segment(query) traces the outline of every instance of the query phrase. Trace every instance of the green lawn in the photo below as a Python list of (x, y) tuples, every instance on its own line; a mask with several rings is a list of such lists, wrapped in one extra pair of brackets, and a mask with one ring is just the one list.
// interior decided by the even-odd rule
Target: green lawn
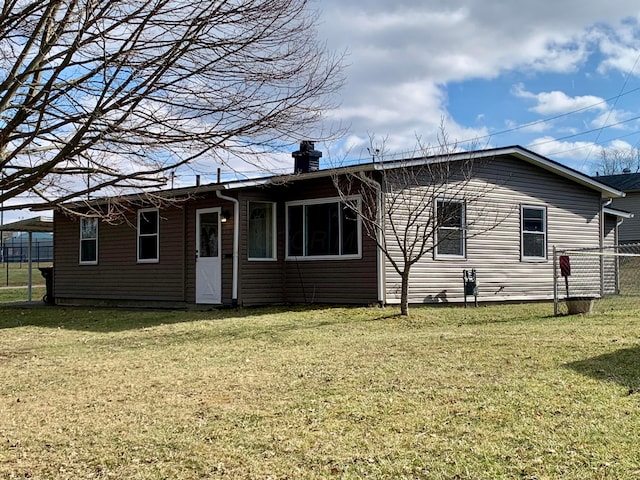
[[(26, 302), (28, 299), (28, 291), (26, 287), (19, 287), (13, 288), (0, 288), (0, 304), (18, 302)], [(46, 288), (43, 286), (34, 286), (32, 289), (32, 301), (37, 302), (41, 301), (46, 292)]]
[(0, 310), (0, 478), (76, 479), (95, 478), (160, 479), (252, 478), (560, 479), (640, 479), (640, 310), (614, 311), (588, 316), (552, 317), (552, 304), (468, 308), (413, 308), (411, 319), (398, 318), (395, 309), (361, 308), (258, 309), (205, 312), (162, 312), (48, 307)]
[[(28, 275), (29, 269), (27, 263), (9, 263), (0, 263), (0, 287), (13, 286), (26, 286), (28, 283)], [(35, 262), (32, 266), (32, 279), (33, 285), (44, 285), (45, 281), (38, 267), (50, 267), (52, 263), (42, 263), (38, 266)]]

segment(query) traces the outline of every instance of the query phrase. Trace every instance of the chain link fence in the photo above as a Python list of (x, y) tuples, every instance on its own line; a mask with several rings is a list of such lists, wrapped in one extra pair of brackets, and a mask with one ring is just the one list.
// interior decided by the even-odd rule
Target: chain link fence
[(558, 315), (579, 313), (602, 312), (620, 309), (640, 308), (640, 244), (624, 244), (614, 246), (591, 248), (559, 250), (554, 248), (554, 313)]

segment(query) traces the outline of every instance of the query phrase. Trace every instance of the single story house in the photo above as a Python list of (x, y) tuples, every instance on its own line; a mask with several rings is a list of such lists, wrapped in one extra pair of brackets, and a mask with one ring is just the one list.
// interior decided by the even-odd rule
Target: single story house
[[(385, 173), (432, 164), (462, 165), (474, 161), (471, 176), (453, 199), (454, 188), (445, 181), (433, 206), (423, 214), (436, 216), (435, 208), (448, 208), (456, 214), (442, 228), (452, 233), (454, 240), (431, 246), (428, 253), (412, 267), (409, 303), (460, 302), (464, 299), (463, 271), (477, 271), (479, 301), (524, 301), (553, 299), (554, 264), (552, 247), (565, 248), (592, 247), (616, 241), (616, 211), (609, 208), (610, 199), (623, 197), (622, 191), (519, 146), (387, 162), (377, 162), (328, 170), (318, 169), (320, 155), (311, 142), (303, 142), (295, 157), (295, 174), (242, 181), (223, 182), (159, 192), (156, 196), (173, 200), (155, 206), (136, 196), (124, 197), (132, 207), (125, 221), (113, 225), (97, 217), (68, 215), (61, 209), (54, 213), (54, 292), (57, 304), (100, 304), (174, 306), (203, 305), (220, 306), (307, 303), (399, 304), (401, 279), (372, 236), (367, 234), (361, 218), (345, 208), (345, 201), (362, 209), (372, 198), (340, 196), (334, 180), (352, 172), (362, 172), (382, 189), (378, 200), (385, 210), (396, 187)], [(391, 258), (399, 259), (403, 252), (392, 246), (394, 232), (387, 225), (383, 231)], [(473, 204), (463, 198), (468, 187), (483, 192)], [(409, 199), (426, 186), (417, 184), (405, 189)], [(479, 216), (492, 219), (489, 227), (478, 230)], [(90, 205), (94, 210), (114, 199), (96, 199)]]

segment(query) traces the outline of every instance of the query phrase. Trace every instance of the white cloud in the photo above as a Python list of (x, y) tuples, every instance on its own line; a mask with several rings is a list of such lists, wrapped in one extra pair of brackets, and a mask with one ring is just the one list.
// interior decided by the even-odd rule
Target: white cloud
[(526, 90), (522, 84), (516, 84), (511, 91), (513, 95), (520, 98), (536, 100), (537, 104), (533, 107), (529, 109), (536, 113), (547, 116), (555, 115), (589, 109), (605, 110), (608, 107), (606, 101), (600, 97), (589, 95), (571, 97), (560, 91), (543, 92), (535, 94)]
[(577, 170), (589, 175), (595, 174), (595, 170), (598, 164), (601, 146), (589, 141), (568, 141), (558, 140), (550, 136), (545, 136), (536, 139), (528, 145), (528, 148), (541, 155), (553, 158)]
[(632, 119), (632, 115), (628, 112), (613, 109), (602, 113), (592, 120), (590, 124), (592, 128), (611, 128), (620, 130), (628, 128), (627, 122)]
[(597, 71), (603, 75), (611, 71), (617, 71), (625, 77), (630, 76), (640, 77), (640, 37), (639, 39), (640, 27), (638, 24), (638, 16), (634, 19), (626, 19), (618, 23), (612, 28), (603, 28), (593, 32), (593, 39), (597, 44), (604, 58), (598, 67)]
[[(628, 67), (632, 52), (619, 49), (624, 45), (628, 50), (640, 35), (633, 31), (633, 21), (628, 21), (628, 27), (619, 38), (603, 35), (604, 25), (618, 25), (622, 18), (639, 16), (637, 2), (629, 0), (611, 0), (605, 3), (570, 0), (560, 3), (505, 2), (494, 0), (454, 0), (444, 3), (439, 0), (369, 0), (365, 4), (332, 0), (323, 0), (320, 34), (336, 50), (348, 49), (347, 85), (343, 91), (342, 108), (332, 113), (332, 118), (350, 126), (350, 133), (364, 142), (369, 131), (389, 136), (389, 145), (410, 148), (417, 131), (433, 143), (441, 117), (447, 119), (447, 126), (458, 139), (478, 137), (487, 129), (469, 130), (449, 114), (447, 92), (452, 82), (462, 83), (475, 79), (497, 79), (504, 75), (524, 80), (546, 73), (584, 75), (598, 73), (591, 70), (581, 71), (599, 44), (609, 59), (602, 62), (601, 68), (622, 68), (622, 58)], [(575, 96), (556, 87), (530, 97), (537, 102), (532, 111), (541, 115), (556, 115), (584, 108), (603, 111), (608, 107), (601, 96), (581, 92)], [(550, 125), (536, 125), (528, 129), (541, 131)], [(466, 120), (476, 126), (478, 112), (473, 112), (473, 122)]]

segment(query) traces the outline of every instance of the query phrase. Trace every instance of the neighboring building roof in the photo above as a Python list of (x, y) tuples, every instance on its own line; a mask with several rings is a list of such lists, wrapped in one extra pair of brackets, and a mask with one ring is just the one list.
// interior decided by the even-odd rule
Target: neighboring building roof
[(0, 231), (21, 232), (53, 232), (53, 217), (39, 216), (14, 222), (0, 226)]
[(606, 184), (625, 192), (629, 192), (640, 191), (640, 173), (622, 173), (624, 174), (609, 175), (597, 176), (592, 178)]
[[(507, 147), (411, 158), (399, 160), (372, 162), (368, 163), (301, 173), (294, 173), (283, 175), (270, 175), (258, 178), (207, 184), (161, 191), (152, 192), (153, 196), (160, 198), (172, 198), (216, 191), (233, 190), (254, 186), (283, 184), (290, 181), (307, 180), (326, 177), (343, 173), (366, 171), (379, 171), (409, 166), (452, 161), (482, 159), (509, 155), (563, 177), (600, 193), (602, 198), (617, 198), (626, 196), (622, 190), (602, 181), (602, 177), (591, 177), (578, 171), (519, 146)], [(105, 197), (85, 201), (69, 202), (69, 206), (97, 205), (109, 202), (109, 198)], [(145, 199), (145, 193), (138, 193), (116, 197), (112, 197), (124, 202), (129, 201), (133, 202)], [(52, 208), (48, 207), (35, 207), (34, 210)]]

